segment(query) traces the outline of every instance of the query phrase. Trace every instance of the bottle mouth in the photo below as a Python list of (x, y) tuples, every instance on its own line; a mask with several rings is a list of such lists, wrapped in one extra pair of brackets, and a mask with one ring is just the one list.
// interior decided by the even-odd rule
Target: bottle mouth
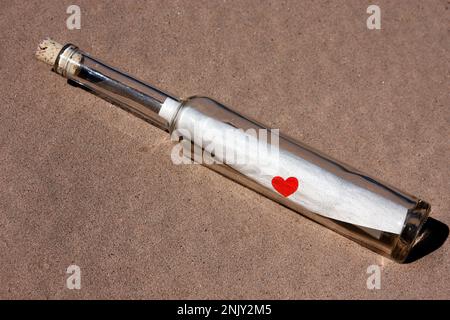
[(78, 47), (72, 44), (68, 43), (68, 44), (64, 45), (60, 51), (57, 57), (53, 66), (53, 70), (57, 73), (67, 78), (71, 76), (75, 76), (78, 73), (81, 61), (82, 61), (82, 54), (78, 52)]
[(404, 262), (408, 256), (412, 248), (415, 244), (417, 237), (420, 233), (421, 229), (428, 218), (431, 208), (431, 206), (426, 202), (420, 199), (416, 204), (414, 208), (408, 210), (404, 225), (401, 233), (392, 251), (391, 257), (396, 261), (400, 263)]

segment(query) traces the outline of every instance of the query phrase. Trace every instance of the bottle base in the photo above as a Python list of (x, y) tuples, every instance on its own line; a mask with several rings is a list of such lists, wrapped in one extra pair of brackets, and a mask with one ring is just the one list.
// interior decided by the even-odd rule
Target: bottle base
[(401, 233), (392, 251), (391, 256), (392, 259), (398, 262), (403, 263), (406, 259), (415, 243), (416, 239), (420, 232), (430, 213), (431, 207), (428, 203), (422, 200), (419, 200), (414, 208), (408, 210), (407, 216)]

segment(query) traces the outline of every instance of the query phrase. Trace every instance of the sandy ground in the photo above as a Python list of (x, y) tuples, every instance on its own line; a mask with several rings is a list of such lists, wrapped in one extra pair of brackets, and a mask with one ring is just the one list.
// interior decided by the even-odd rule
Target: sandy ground
[[(174, 166), (170, 160), (171, 142), (163, 132), (96, 97), (71, 86), (32, 57), (38, 42), (47, 34), (62, 42), (72, 42), (103, 60), (179, 96), (208, 95), (333, 156), (432, 203), (434, 219), (450, 224), (449, 180), (450, 136), (448, 3), (444, 1), (377, 1), (382, 13), (382, 30), (370, 31), (366, 26), (368, 1), (115, 1), (77, 1), (82, 13), (81, 30), (66, 29), (66, 8), (72, 1), (1, 1), (0, 17), (1, 39), (0, 110), (0, 298), (365, 298), (450, 298), (450, 262), (448, 241), (428, 255), (403, 266), (387, 260), (277, 204), (200, 166)], [(82, 268), (81, 290), (66, 289), (66, 268), (73, 263)], [(368, 265), (382, 265), (381, 290), (367, 290)]]

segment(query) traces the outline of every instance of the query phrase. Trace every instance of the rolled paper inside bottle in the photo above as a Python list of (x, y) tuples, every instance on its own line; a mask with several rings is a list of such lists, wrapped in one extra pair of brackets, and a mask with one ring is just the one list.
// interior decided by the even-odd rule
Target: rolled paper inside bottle
[[(180, 110), (175, 123), (175, 128), (182, 137), (192, 142), (213, 157), (216, 162), (225, 164), (251, 179), (263, 187), (273, 192), (278, 192), (273, 188), (272, 180), (276, 177), (288, 178), (295, 177), (298, 181), (298, 189), (287, 198), (315, 214), (359, 226), (400, 235), (403, 228), (408, 208), (381, 195), (341, 177), (308, 160), (302, 158), (282, 148), (277, 147), (225, 122), (215, 119), (187, 105)], [(162, 113), (166, 112), (163, 104)]]

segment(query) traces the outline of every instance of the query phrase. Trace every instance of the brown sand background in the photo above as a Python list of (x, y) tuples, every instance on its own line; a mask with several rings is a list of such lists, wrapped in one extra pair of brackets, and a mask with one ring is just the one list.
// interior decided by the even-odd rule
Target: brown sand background
[[(273, 202), (200, 166), (173, 166), (169, 156), (172, 145), (165, 133), (88, 93), (72, 87), (32, 56), (41, 38), (48, 35), (61, 42), (72, 42), (104, 61), (177, 95), (205, 94), (360, 169), (432, 203), (434, 219), (450, 224), (449, 180), (450, 136), (448, 3), (444, 1), (375, 1), (381, 7), (382, 31), (369, 31), (366, 27), (368, 1), (75, 1), (82, 11), (81, 31), (66, 29), (66, 8), (74, 1), (1, 1), (0, 6), (1, 51), (0, 100), (0, 298), (310, 298), (450, 298), (450, 260), (448, 243), (423, 258), (402, 266), (391, 262)], [(82, 290), (65, 289), (66, 269), (72, 263), (82, 267)], [(367, 267), (373, 264), (383, 265), (380, 291), (366, 289)]]

